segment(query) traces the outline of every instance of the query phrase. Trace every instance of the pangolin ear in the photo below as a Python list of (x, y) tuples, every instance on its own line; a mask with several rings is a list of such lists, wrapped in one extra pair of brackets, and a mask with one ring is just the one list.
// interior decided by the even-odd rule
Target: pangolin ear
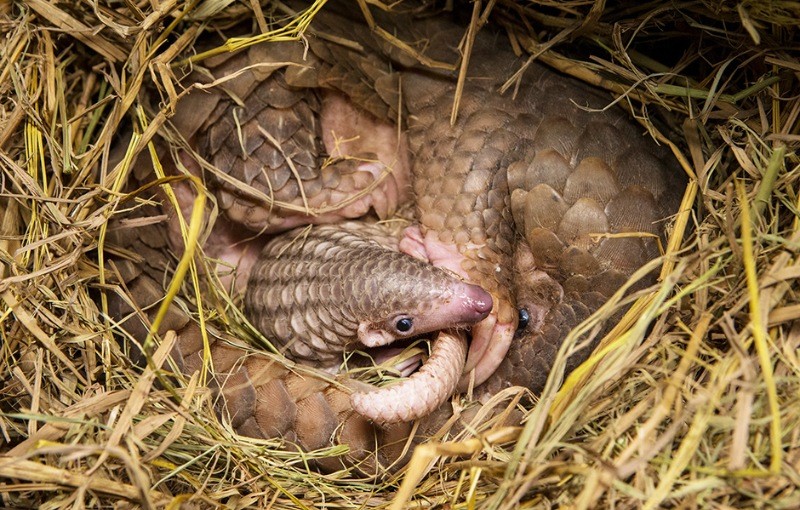
[(389, 344), (396, 340), (396, 338), (385, 330), (375, 328), (373, 323), (360, 322), (357, 332), (359, 341), (367, 347), (375, 347), (384, 346)]

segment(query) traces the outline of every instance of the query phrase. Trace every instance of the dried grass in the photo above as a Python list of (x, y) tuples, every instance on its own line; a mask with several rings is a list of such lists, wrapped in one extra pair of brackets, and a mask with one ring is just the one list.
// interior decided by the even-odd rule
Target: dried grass
[[(412, 496), (416, 507), (453, 506), (503, 509), (520, 507), (717, 508), (800, 506), (800, 312), (796, 280), (800, 278), (799, 145), (800, 92), (797, 30), (800, 14), (796, 2), (655, 2), (612, 5), (596, 1), (473, 4), (473, 32), (488, 18), (509, 28), (512, 45), (535, 58), (614, 93), (656, 137), (671, 147), (690, 180), (665, 253), (659, 287), (643, 293), (588, 362), (563, 382), (555, 374), (521, 428), (509, 428), (479, 415), (462, 435), (422, 446), (402, 476), (378, 485), (340, 473), (324, 476), (304, 469), (308, 456), (280, 451), (275, 441), (242, 441), (212, 416), (208, 392), (197, 377), (174, 388), (155, 384), (159, 373), (132, 369), (111, 334), (118, 329), (94, 298), (100, 290), (118, 292), (101, 271), (106, 221), (132, 207), (123, 191), (128, 164), (109, 167), (109, 149), (126, 116), (143, 123), (129, 150), (141, 152), (165, 120), (164, 112), (146, 121), (137, 99), (144, 83), (153, 81), (170, 101), (177, 97), (175, 66), (202, 33), (247, 18), (266, 28), (271, 11), (255, 2), (203, 1), (60, 3), (32, 0), (14, 4), (0, 0), (0, 166), (2, 173), (0, 264), (0, 502), (11, 508), (113, 507), (284, 508), (405, 507)], [(614, 312), (621, 295), (570, 336), (573, 341)], [(295, 37), (305, 18), (272, 37)], [(169, 345), (168, 337), (152, 354), (157, 367)], [(497, 396), (513, 409), (515, 394)], [(201, 314), (201, 320), (226, 321)]]

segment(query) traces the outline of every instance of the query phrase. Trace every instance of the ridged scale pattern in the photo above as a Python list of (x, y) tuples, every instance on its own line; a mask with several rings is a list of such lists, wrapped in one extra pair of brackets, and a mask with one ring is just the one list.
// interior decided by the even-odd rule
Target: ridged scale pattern
[(296, 229), (276, 237), (265, 246), (251, 274), (245, 295), (245, 311), (260, 331), (283, 348), (290, 358), (326, 364), (340, 364), (343, 351), (358, 349), (359, 341), (357, 335), (359, 324), (363, 321), (382, 328), (385, 322), (400, 312), (410, 315), (421, 313), (431, 308), (434, 302), (453, 299), (452, 288), (453, 276), (441, 269), (398, 252), (395, 239), (388, 237), (383, 229), (368, 223), (350, 223), (342, 225)]
[[(287, 218), (340, 210), (339, 204), (350, 202), (374, 181), (374, 175), (358, 169), (361, 161), (374, 159), (374, 153), (353, 154), (343, 159), (331, 158), (324, 145), (320, 116), (323, 100), (321, 92), (327, 82), (342, 82), (331, 77), (336, 72), (295, 42), (255, 46), (234, 55), (225, 55), (205, 60), (207, 71), (216, 81), (212, 87), (207, 74), (198, 72), (192, 73), (185, 81), (207, 84), (205, 89), (192, 91), (182, 99), (171, 124), (214, 169), (206, 172), (215, 190), (220, 207), (231, 220), (257, 232), (272, 232), (282, 230)], [(346, 212), (348, 216), (363, 215), (367, 207), (359, 207)], [(393, 211), (391, 204), (380, 204), (388, 209), (387, 214)]]

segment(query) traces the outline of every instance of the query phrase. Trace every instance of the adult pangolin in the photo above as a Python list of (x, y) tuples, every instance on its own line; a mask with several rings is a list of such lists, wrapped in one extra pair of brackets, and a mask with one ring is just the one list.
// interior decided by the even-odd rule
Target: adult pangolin
[[(513, 54), (504, 35), (484, 27), (471, 44), (464, 82), (457, 85), (466, 29), (442, 16), (371, 12), (380, 31), (367, 28), (355, 2), (332, 2), (316, 15), (303, 41), (262, 44), (206, 60), (183, 83), (192, 90), (177, 103), (171, 133), (186, 144), (174, 155), (179, 167), (205, 177), (227, 219), (216, 222), (203, 248), (223, 272), (237, 267), (233, 288), (243, 288), (266, 236), (305, 223), (331, 223), (368, 214), (391, 219), (401, 206), (414, 198), (413, 222), (399, 241), (399, 250), (447, 271), (450, 280), (482, 288), (491, 296), (491, 312), (471, 329), (469, 352), (460, 386), (475, 385), (479, 397), (512, 385), (541, 389), (561, 342), (571, 328), (595, 311), (638, 267), (655, 256), (665, 220), (678, 209), (682, 181), (673, 159), (619, 108), (605, 108), (611, 100), (605, 95)], [(220, 408), (240, 434), (261, 437), (282, 436), (308, 450), (342, 442), (352, 447), (346, 462), (392, 463), (401, 453), (394, 445), (409, 430), (400, 426), (380, 428), (353, 411), (349, 393), (370, 395), (369, 388), (348, 379), (338, 388), (316, 379), (298, 379), (298, 375), (263, 356), (244, 356), (240, 348), (216, 342), (211, 350), (223, 398)], [(197, 328), (175, 310), (170, 325), (181, 331), (175, 353), (180, 368), (189, 373), (200, 366)], [(155, 300), (159, 291), (145, 266), (128, 270), (134, 295), (141, 306)], [(156, 240), (121, 236), (120, 243), (148, 242), (153, 250), (178, 237), (174, 218)], [(398, 396), (389, 386), (374, 393), (413, 402), (418, 386)], [(269, 300), (269, 277), (250, 281), (264, 288), (258, 294)], [(297, 317), (307, 317), (300, 292), (296, 300)], [(507, 92), (499, 89), (511, 75), (519, 78)], [(365, 296), (339, 296), (330, 306)], [(178, 186), (178, 195), (190, 199), (190, 188)], [(587, 348), (571, 360), (572, 367), (589, 353)], [(139, 166), (138, 179), (144, 180), (148, 165)], [(299, 350), (313, 355), (313, 340)], [(425, 384), (440, 384), (428, 370)], [(249, 303), (256, 323), (261, 313)], [(298, 332), (309, 325), (298, 320)], [(432, 411), (423, 407), (414, 417)]]

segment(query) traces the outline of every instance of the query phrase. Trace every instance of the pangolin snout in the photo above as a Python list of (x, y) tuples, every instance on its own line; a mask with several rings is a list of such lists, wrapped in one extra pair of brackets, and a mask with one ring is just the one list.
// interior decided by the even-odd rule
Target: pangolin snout
[(475, 314), (467, 322), (479, 322), (488, 316), (493, 307), (493, 300), (491, 295), (480, 286), (465, 283), (464, 288), (463, 303), (468, 313)]

